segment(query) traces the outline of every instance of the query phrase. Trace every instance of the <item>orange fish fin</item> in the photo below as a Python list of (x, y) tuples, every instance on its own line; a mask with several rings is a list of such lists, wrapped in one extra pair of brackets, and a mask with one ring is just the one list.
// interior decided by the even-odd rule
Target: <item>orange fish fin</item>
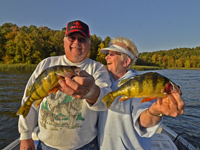
[(59, 90), (58, 89), (57, 87), (53, 89), (47, 94), (50, 95), (52, 93), (57, 94), (55, 93)]
[(37, 108), (39, 106), (43, 99), (38, 99), (40, 100), (36, 100), (35, 105)]
[(149, 97), (142, 99), (140, 103), (147, 102), (155, 99), (157, 97)]
[(119, 102), (120, 102), (130, 99), (132, 97), (124, 96), (126, 95), (122, 96), (119, 100)]

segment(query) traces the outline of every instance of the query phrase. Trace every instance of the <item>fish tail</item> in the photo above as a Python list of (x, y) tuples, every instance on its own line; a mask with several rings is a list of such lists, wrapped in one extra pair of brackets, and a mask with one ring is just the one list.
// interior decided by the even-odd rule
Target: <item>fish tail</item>
[(109, 93), (102, 99), (102, 103), (103, 101), (105, 103), (107, 108), (109, 108), (113, 101), (114, 101), (115, 97), (113, 97), (112, 93), (113, 92)]
[(19, 110), (18, 109), (17, 115), (23, 115), (24, 119), (28, 114), (30, 109), (30, 107), (25, 106), (27, 105), (22, 105)]

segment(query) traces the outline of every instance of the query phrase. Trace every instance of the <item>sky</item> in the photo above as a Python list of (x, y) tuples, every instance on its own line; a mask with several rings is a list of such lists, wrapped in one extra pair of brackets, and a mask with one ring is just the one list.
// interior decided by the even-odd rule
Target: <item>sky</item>
[(137, 47), (139, 52), (150, 52), (164, 50), (168, 50), (176, 48), (181, 48), (185, 47), (190, 48), (194, 48), (200, 45), (200, 0), (0, 0), (0, 27), (5, 23), (9, 23), (16, 24), (18, 27), (34, 25), (38, 27), (42, 26), (46, 26), (53, 30), (61, 30), (66, 26), (69, 21), (80, 20), (89, 25), (90, 31), (90, 36), (95, 34), (103, 40), (108, 36), (114, 38), (121, 36), (131, 39)]

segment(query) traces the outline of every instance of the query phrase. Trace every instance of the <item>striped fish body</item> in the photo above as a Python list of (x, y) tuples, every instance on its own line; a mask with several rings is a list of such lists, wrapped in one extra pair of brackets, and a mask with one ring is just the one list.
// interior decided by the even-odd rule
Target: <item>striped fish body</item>
[(120, 87), (116, 90), (107, 94), (102, 100), (106, 105), (107, 107), (111, 107), (110, 106), (116, 97), (121, 96), (122, 96), (119, 101), (121, 102), (134, 97), (135, 98), (145, 98), (140, 102), (146, 102), (152, 100), (153, 100), (157, 97), (167, 97), (169, 93), (173, 91), (173, 90), (179, 92), (181, 95), (181, 92), (178, 86), (169, 79), (159, 74), (154, 72), (149, 72), (151, 73), (147, 73), (140, 75), (135, 76), (133, 79), (127, 79), (123, 80), (119, 83)]
[(23, 115), (24, 119), (26, 117), (30, 109), (32, 104), (36, 101), (36, 106), (40, 106), (38, 105), (42, 102), (43, 98), (47, 96), (53, 92), (56, 93), (58, 89), (59, 84), (58, 81), (60, 79), (64, 80), (64, 77), (69, 77), (71, 78), (75, 76), (78, 76), (81, 69), (75, 66), (64, 66), (58, 65), (60, 66), (56, 66), (48, 68), (41, 73), (36, 79), (36, 80), (32, 85), (28, 87), (26, 91), (26, 95), (28, 98), (25, 103), (21, 106), (17, 113), (17, 115)]

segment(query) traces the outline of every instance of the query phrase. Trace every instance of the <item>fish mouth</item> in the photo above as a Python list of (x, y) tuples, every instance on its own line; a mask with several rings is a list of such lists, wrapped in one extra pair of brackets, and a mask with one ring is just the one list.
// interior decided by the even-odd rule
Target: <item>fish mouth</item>
[(63, 80), (65, 80), (65, 77), (68, 77), (72, 79), (73, 78), (76, 76), (79, 76), (80, 74), (80, 70), (82, 70), (78, 67), (76, 68), (72, 71), (65, 70), (63, 73), (57, 73), (59, 72), (56, 73), (59, 78)]
[(172, 90), (173, 92), (173, 85), (171, 83), (167, 83), (169, 84), (166, 84), (165, 89), (165, 93), (170, 94), (171, 92)]
[(61, 75), (57, 75), (60, 79), (65, 80), (65, 77)]
[(180, 94), (181, 96), (182, 94), (182, 93), (179, 86), (175, 85), (175, 84), (171, 82), (167, 84), (166, 84), (164, 92), (168, 94), (173, 93), (171, 92), (176, 92)]
[(80, 74), (81, 68), (78, 68), (74, 70), (75, 74), (74, 72), (74, 76), (79, 76)]

